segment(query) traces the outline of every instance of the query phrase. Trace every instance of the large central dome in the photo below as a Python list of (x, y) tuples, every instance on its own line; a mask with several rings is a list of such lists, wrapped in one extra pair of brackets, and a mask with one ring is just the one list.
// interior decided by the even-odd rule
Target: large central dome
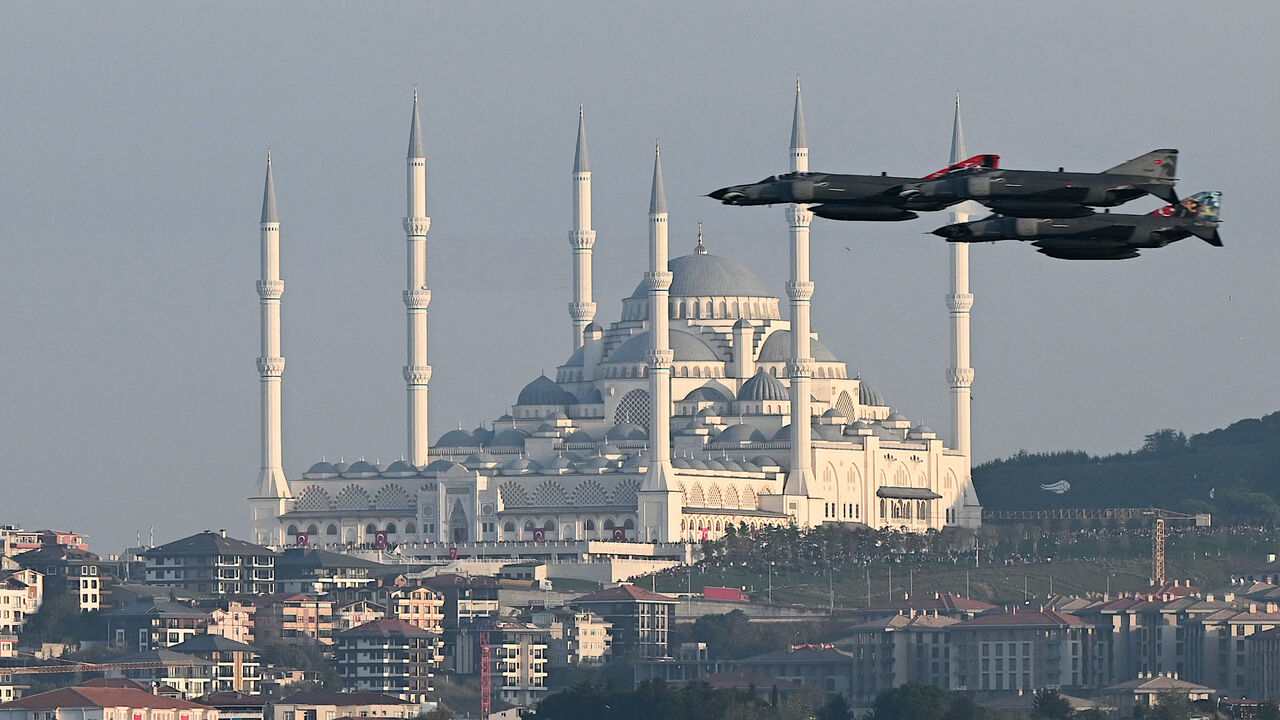
[[(774, 297), (748, 269), (736, 262), (727, 258), (709, 254), (697, 253), (670, 259), (668, 265), (674, 277), (670, 290), (670, 297)], [(630, 298), (645, 298), (648, 294), (648, 288), (642, 280)]]

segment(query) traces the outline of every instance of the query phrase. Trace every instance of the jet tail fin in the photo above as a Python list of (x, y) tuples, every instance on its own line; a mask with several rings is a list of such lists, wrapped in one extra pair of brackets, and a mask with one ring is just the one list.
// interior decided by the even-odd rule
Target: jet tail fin
[(1221, 220), (1221, 191), (1205, 191), (1186, 197), (1177, 203), (1168, 205), (1149, 214), (1158, 216), (1191, 218), (1202, 222), (1192, 224), (1187, 230), (1208, 243), (1220, 248), (1223, 243), (1217, 228)]
[(933, 179), (957, 172), (975, 169), (995, 169), (999, 167), (999, 155), (991, 154), (981, 154), (948, 166), (926, 176), (921, 179)]
[(1176, 168), (1178, 152), (1176, 149), (1158, 149), (1108, 169), (1103, 173), (1143, 176), (1170, 181), (1176, 179)]

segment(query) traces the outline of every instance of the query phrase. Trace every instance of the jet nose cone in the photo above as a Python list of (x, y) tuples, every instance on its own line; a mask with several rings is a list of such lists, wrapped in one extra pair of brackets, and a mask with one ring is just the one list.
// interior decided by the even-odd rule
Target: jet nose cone
[(727, 204), (735, 204), (745, 199), (746, 196), (739, 186), (730, 186), (710, 192), (707, 196)]
[(933, 230), (931, 234), (948, 239), (960, 239), (972, 237), (973, 233), (966, 223), (949, 225)]

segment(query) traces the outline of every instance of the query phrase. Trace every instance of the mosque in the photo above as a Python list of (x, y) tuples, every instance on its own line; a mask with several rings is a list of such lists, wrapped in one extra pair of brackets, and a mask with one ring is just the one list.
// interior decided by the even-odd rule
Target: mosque
[[(427, 310), (431, 296), (426, 284), (426, 161), (415, 91), (407, 163), (407, 342), (408, 450), (405, 459), (388, 464), (319, 462), (292, 480), (282, 471), (280, 389), (285, 364), (280, 345), (280, 228), (269, 157), (261, 222), (262, 277), (257, 285), (261, 310), (262, 467), (251, 504), (253, 536), (259, 544), (344, 547), (393, 543), (416, 547), (482, 543), (604, 540), (646, 543), (687, 543), (720, 537), (728, 526), (837, 523), (922, 530), (978, 526), (982, 510), (971, 483), (970, 457), (968, 245), (951, 244), (951, 352), (952, 446), (948, 448), (933, 430), (893, 412), (886, 399), (831, 352), (810, 329), (809, 230), (812, 214), (801, 204), (786, 207), (792, 267), (788, 283), (789, 319), (782, 319), (779, 298), (739, 262), (709, 252), (700, 233), (691, 254), (668, 258), (667, 215), (660, 154), (656, 150), (649, 216), (649, 267), (614, 323), (598, 324), (592, 290), (591, 172), (581, 112), (572, 177), (573, 226), (569, 234), (573, 273), (569, 311), (573, 351), (552, 378), (543, 375), (526, 384), (510, 408), (486, 427), (450, 430), (428, 445)], [(792, 172), (807, 172), (808, 154), (800, 92), (797, 84), (790, 152)], [(957, 102), (951, 162), (965, 157)]]

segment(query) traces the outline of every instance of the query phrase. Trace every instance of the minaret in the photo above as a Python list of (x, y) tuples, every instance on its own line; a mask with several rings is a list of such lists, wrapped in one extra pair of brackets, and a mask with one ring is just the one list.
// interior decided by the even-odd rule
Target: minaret
[[(952, 443), (955, 450), (971, 458), (971, 387), (975, 373), (970, 364), (970, 312), (973, 302), (969, 287), (969, 245), (965, 243), (947, 243), (950, 247), (951, 291), (946, 298), (951, 321), (951, 366), (946, 373), (951, 392)], [(959, 97), (957, 92), (950, 160), (952, 165), (966, 159), (961, 121)], [(950, 218), (952, 224), (969, 221), (968, 202), (953, 206)]]
[[(792, 204), (785, 209), (790, 232), (791, 277), (786, 287), (791, 309), (791, 358), (788, 364), (792, 435), (791, 442), (791, 465), (784, 492), (789, 495), (807, 496), (814, 477), (812, 469), (811, 382), (814, 362), (810, 355), (810, 302), (814, 287), (809, 278), (809, 227), (813, 216), (806, 205)], [(800, 84), (797, 79), (790, 157), (791, 171), (808, 172), (808, 150), (802, 110)]]
[(407, 365), (402, 369), (407, 386), (408, 416), (408, 462), (419, 467), (428, 464), (428, 385), (432, 370), (428, 363), (428, 339), (427, 316), (430, 299), (426, 276), (426, 237), (431, 223), (426, 213), (426, 160), (420, 124), (417, 91), (415, 87), (407, 161), (407, 212), (403, 222), (407, 243), (407, 285), (403, 298), (407, 313)]
[(682, 509), (671, 459), (671, 373), (673, 361), (669, 332), (669, 290), (674, 276), (669, 269), (668, 246), (668, 217), (660, 159), (660, 147), (655, 144), (655, 159), (649, 212), (650, 270), (644, 275), (650, 298), (649, 313), (651, 345), (647, 360), (651, 402), (649, 435), (650, 447), (649, 467), (639, 498), (640, 525), (646, 535), (639, 540), (666, 542), (679, 538), (679, 525)]
[(257, 366), (260, 377), (262, 446), (261, 451), (261, 467), (251, 505), (253, 529), (257, 543), (280, 544), (278, 518), (285, 510), (285, 500), (292, 496), (282, 467), (282, 429), (281, 390), (285, 359), (281, 353), (280, 307), (285, 284), (280, 277), (279, 233), (280, 225), (274, 188), (271, 156), (268, 150), (260, 228), (261, 258), (260, 280), (256, 284), (260, 307), (261, 339)]
[(591, 174), (586, 143), (584, 115), (580, 105), (577, 142), (573, 172), (573, 228), (570, 233), (570, 244), (572, 252), (573, 297), (568, 307), (572, 325), (572, 350), (576, 351), (584, 345), (584, 329), (594, 318), (597, 304), (592, 301), (592, 249), (596, 238), (592, 226)]

